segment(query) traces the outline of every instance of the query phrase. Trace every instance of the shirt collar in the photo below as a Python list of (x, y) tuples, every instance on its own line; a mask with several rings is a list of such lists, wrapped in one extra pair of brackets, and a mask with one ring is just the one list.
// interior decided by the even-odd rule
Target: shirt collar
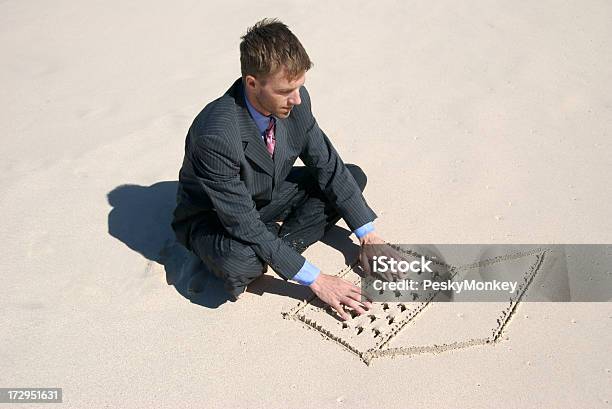
[(270, 120), (274, 118), (272, 115), (268, 116), (265, 116), (259, 112), (252, 106), (247, 97), (246, 92), (243, 85), (243, 92), (246, 105), (251, 116), (260, 132), (263, 134), (266, 130), (270, 122)]

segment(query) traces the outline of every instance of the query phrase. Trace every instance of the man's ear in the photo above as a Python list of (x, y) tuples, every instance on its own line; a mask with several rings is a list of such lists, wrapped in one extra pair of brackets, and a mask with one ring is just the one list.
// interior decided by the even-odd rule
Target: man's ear
[(245, 78), (245, 86), (246, 86), (254, 90), (256, 88), (256, 84), (257, 82), (256, 78), (251, 75), (247, 75)]

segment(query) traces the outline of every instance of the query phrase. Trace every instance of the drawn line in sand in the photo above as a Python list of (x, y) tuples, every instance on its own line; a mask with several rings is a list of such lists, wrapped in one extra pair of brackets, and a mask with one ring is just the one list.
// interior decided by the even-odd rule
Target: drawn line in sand
[[(515, 294), (495, 312), (496, 322), (489, 330), (489, 335), (480, 334), (443, 342), (423, 345), (401, 345), (393, 347), (389, 345), (410, 323), (414, 323), (417, 317), (427, 323), (427, 314), (424, 313), (440, 292), (432, 292), (420, 302), (389, 302), (373, 303), (373, 307), (367, 314), (360, 316), (350, 309), (351, 319), (343, 322), (338, 319), (335, 311), (314, 296), (307, 300), (299, 303), (288, 311), (282, 314), (284, 318), (299, 321), (307, 328), (319, 332), (323, 337), (336, 343), (359, 357), (369, 365), (374, 358), (427, 353), (439, 353), (474, 346), (497, 343), (500, 339), (524, 294), (539, 270), (549, 249), (537, 248), (528, 251), (504, 255), (461, 266), (454, 266), (431, 259), (433, 263), (446, 267), (452, 280), (471, 270), (498, 265), (527, 257), (529, 263)], [(356, 285), (360, 285), (359, 266), (357, 262), (338, 272), (337, 276), (344, 278)], [(412, 251), (396, 248), (409, 255), (419, 255)]]

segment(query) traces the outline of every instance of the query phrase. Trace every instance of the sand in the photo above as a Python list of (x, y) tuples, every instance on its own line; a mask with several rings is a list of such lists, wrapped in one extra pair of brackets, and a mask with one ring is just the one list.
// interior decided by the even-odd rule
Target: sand
[[(455, 407), (594, 408), (611, 406), (612, 309), (609, 302), (520, 302), (497, 342), (372, 359), (370, 363), (297, 320), (282, 316), (312, 296), (309, 289), (281, 280), (271, 272), (252, 286), (239, 303), (227, 303), (217, 280), (197, 274), (201, 265), (173, 242), (169, 225), (185, 134), (193, 118), (205, 104), (223, 93), (239, 75), (238, 42), (246, 27), (265, 16), (279, 16), (298, 35), (316, 65), (306, 78), (316, 118), (346, 162), (358, 163), (368, 174), (367, 200), (380, 216), (375, 227), (387, 241), (402, 243), (611, 243), (612, 96), (612, 5), (604, 1), (570, 2), (349, 2), (298, 4), (283, 2), (65, 2), (4, 1), (0, 2), (1, 104), (0, 197), (3, 287), (1, 291), (0, 387), (63, 387), (64, 403), (58, 407), (330, 408)], [(478, 314), (492, 316), (488, 308), (463, 304), (440, 304), (409, 324), (389, 343), (389, 347), (422, 346), (482, 338)], [(324, 240), (306, 251), (307, 258), (328, 273), (340, 274), (353, 262), (358, 247), (342, 223)], [(587, 278), (570, 280), (568, 289), (581, 292)]]

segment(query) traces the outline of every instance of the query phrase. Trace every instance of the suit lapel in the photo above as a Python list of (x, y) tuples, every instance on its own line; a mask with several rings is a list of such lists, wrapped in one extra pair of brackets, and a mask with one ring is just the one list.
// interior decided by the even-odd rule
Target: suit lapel
[(247, 121), (241, 121), (241, 132), (244, 150), (246, 156), (258, 165), (269, 175), (273, 177), (274, 171), (274, 164), (266, 148), (265, 144), (258, 131), (254, 123), (246, 111)]
[(274, 186), (279, 186), (282, 181), (278, 180), (281, 176), (282, 172), (282, 167), (284, 162), (287, 157), (288, 142), (287, 140), (288, 134), (285, 122), (286, 121), (282, 119), (278, 119), (276, 122), (275, 134), (276, 140), (274, 152)]
[(238, 79), (230, 89), (230, 94), (233, 94), (236, 103), (236, 107), (241, 136), (245, 155), (254, 162), (264, 171), (272, 177), (274, 173), (274, 163), (267, 150), (264, 142), (253, 120), (250, 115), (244, 102), (244, 98), (242, 80)]

